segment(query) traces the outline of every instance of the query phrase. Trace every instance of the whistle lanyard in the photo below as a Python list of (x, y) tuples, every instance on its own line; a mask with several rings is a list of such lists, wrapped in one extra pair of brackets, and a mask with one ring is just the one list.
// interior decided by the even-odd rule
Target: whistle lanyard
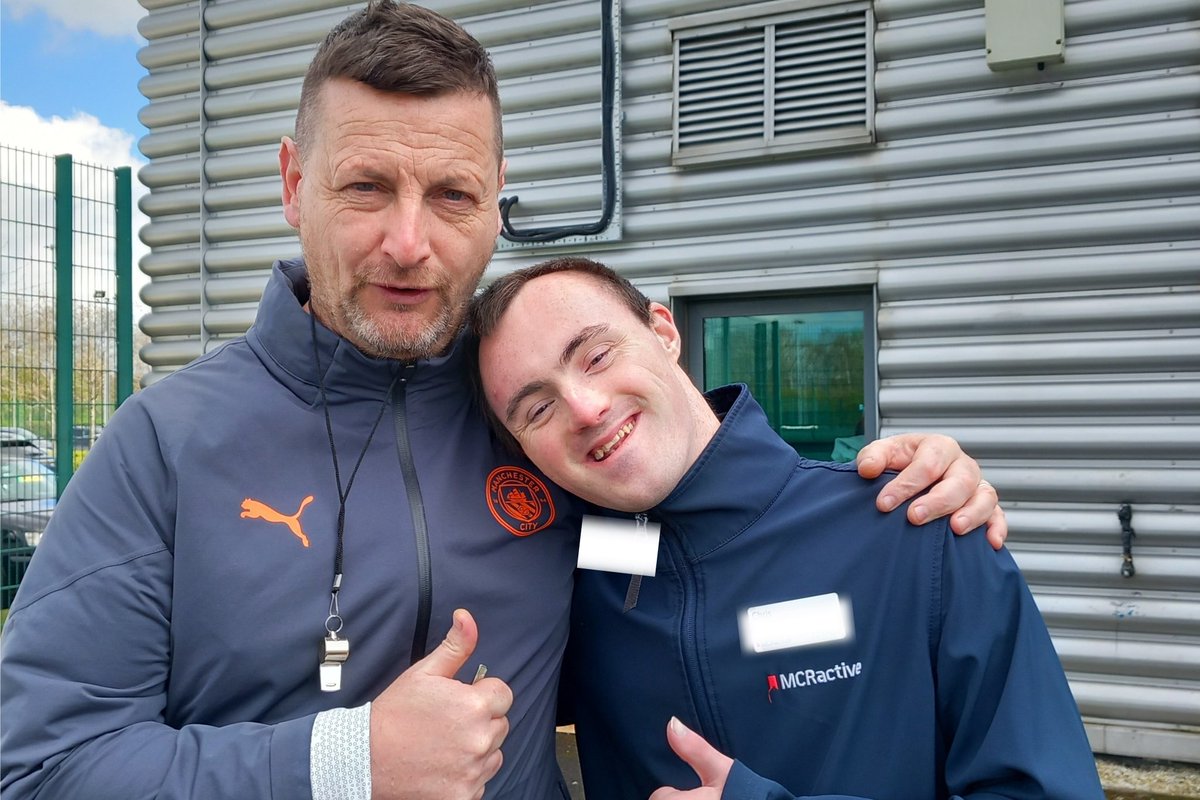
[(380, 403), (380, 407), (365, 442), (358, 455), (344, 488), (342, 483), (327, 394), (325, 388), (317, 341), (315, 316), (310, 308), (310, 331), (319, 392), (332, 461), (339, 504), (336, 527), (336, 545), (329, 611), (325, 621), (326, 634), (322, 642), (322, 654), (319, 673), (320, 689), (327, 692), (339, 691), (341, 687), (341, 666), (349, 658), (349, 640), (339, 634), (344, 626), (344, 619), (340, 613), (339, 596), (343, 581), (343, 562), (346, 504), (356, 476), (380, 423), (393, 389), (399, 378), (399, 372), (393, 379)]

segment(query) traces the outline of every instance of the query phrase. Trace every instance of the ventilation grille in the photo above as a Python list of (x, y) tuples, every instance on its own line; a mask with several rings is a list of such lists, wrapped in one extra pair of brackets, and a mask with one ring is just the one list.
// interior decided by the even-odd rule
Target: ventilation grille
[(720, 141), (762, 139), (766, 134), (766, 30), (761, 28), (755, 31), (700, 36), (679, 42), (678, 138), (681, 147)]
[(780, 146), (823, 147), (829, 144), (871, 141), (873, 123), (869, 8), (796, 20), (777, 19), (754, 26), (734, 29), (677, 31), (676, 155), (711, 154), (761, 148), (767, 153)]

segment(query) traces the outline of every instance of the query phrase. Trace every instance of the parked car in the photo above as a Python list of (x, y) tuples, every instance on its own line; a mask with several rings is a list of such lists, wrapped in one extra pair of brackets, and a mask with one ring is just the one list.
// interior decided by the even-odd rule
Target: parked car
[(53, 444), (50, 440), (40, 436), (27, 429), (16, 427), (0, 427), (0, 452), (7, 454), (15, 454), (32, 458), (51, 468), (55, 467), (54, 460), (54, 449)]
[(82, 424), (72, 426), (72, 438), (74, 448), (87, 450), (91, 448), (102, 432), (104, 426), (98, 425), (95, 426)]
[(0, 451), (0, 607), (9, 607), (36, 547), (39, 543), (56, 503), (56, 477), (54, 472), (39, 461), (6, 448)]

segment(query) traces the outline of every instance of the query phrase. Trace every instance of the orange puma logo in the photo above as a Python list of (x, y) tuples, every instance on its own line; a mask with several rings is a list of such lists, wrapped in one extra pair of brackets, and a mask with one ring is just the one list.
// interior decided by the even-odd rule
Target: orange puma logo
[(302, 530), (299, 518), (308, 504), (314, 500), (314, 495), (308, 495), (301, 502), (298, 509), (293, 515), (285, 515), (257, 500), (249, 498), (244, 499), (241, 505), (242, 510), (240, 518), (258, 518), (274, 523), (281, 523), (287, 526), (292, 533), (300, 539), (303, 547), (308, 548), (310, 544), (309, 539)]

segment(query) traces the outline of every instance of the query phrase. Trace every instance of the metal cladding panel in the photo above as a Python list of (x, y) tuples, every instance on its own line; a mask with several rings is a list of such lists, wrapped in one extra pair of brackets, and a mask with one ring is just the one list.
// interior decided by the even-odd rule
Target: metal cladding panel
[[(607, 243), (508, 247), (496, 253), (492, 276), (564, 252), (588, 253), (617, 267), (661, 300), (871, 286), (878, 297), (878, 402), (881, 432), (940, 429), (958, 437), (1001, 491), (1011, 526), (1010, 547), (1033, 588), (1099, 752), (1200, 761), (1200, 108), (1200, 6), (1193, 0), (1066, 0), (1064, 63), (995, 72), (986, 66), (984, 0), (873, 0), (874, 143), (853, 149), (681, 166), (673, 162), (674, 24), (688, 15), (715, 15), (731, 25), (761, 5), (720, 0), (623, 0), (622, 7), (622, 236)], [(323, 29), (355, 5), (306, 0), (209, 0), (202, 91), (199, 4), (143, 0), (145, 93), (146, 227), (150, 347), (144, 353), (158, 378), (202, 352), (196, 332), (202, 313), (215, 343), (249, 323), (271, 259), (298, 254), (298, 244), (278, 215), (277, 140), (289, 127), (304, 68)], [(541, 224), (586, 214), (600, 193), (597, 4), (592, 0), (528, 3), (466, 1), (428, 4), (464, 22), (491, 50), (500, 75), (511, 191), (521, 192), (520, 216)], [(1129, 503), (1133, 575), (1125, 578), (1120, 509)], [(817, 5), (813, 0), (761, 3), (771, 13)]]

